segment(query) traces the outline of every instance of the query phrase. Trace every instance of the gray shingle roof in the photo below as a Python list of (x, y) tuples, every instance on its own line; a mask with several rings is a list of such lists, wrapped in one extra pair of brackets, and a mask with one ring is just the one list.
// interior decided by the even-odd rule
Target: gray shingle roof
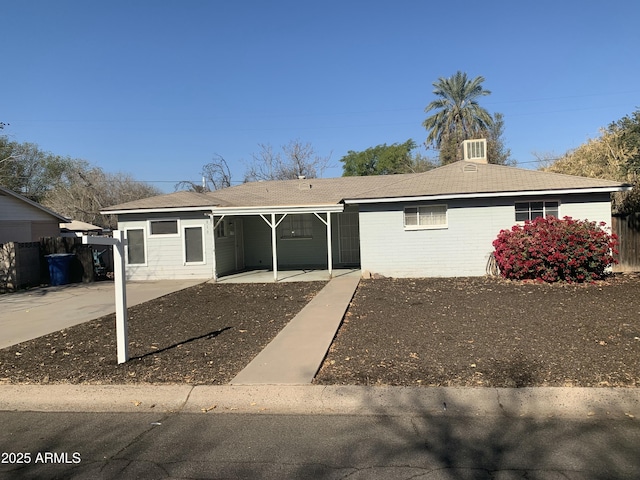
[(154, 209), (202, 207), (207, 209), (213, 205), (221, 206), (225, 203), (208, 194), (184, 191), (180, 191), (170, 194), (155, 196), (129, 202), (109, 207), (103, 210), (106, 212), (118, 210), (141, 210)]
[(323, 178), (314, 179), (252, 182), (208, 193), (181, 192), (149, 198), (110, 207), (104, 211), (123, 211), (145, 209), (232, 207), (297, 206), (334, 205), (346, 200), (381, 199), (446, 195), (463, 195), (514, 192), (578, 189), (623, 189), (625, 185), (619, 182), (487, 164), (460, 161), (422, 173), (378, 176)]

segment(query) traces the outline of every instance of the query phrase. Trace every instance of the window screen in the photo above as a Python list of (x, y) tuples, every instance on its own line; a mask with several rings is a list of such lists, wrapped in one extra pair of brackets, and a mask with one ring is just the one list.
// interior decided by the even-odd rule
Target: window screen
[(313, 238), (313, 229), (312, 220), (310, 215), (303, 215), (289, 214), (281, 222), (279, 226), (280, 234), (280, 239)]
[(144, 233), (144, 229), (127, 230), (127, 254), (128, 264), (145, 264), (146, 261), (145, 256)]
[(187, 263), (196, 262), (203, 262), (204, 258), (202, 227), (189, 227), (184, 229), (185, 235), (185, 259)]
[(515, 218), (517, 222), (523, 222), (529, 220), (534, 220), (535, 218), (553, 216), (557, 218), (559, 214), (559, 202), (555, 201), (538, 201), (534, 202), (519, 202), (515, 203)]
[(434, 205), (432, 206), (408, 207), (404, 209), (404, 221), (405, 227), (446, 227), (447, 223), (447, 205)]
[(161, 221), (151, 221), (151, 235), (157, 235), (178, 234), (178, 224), (177, 220), (163, 220)]

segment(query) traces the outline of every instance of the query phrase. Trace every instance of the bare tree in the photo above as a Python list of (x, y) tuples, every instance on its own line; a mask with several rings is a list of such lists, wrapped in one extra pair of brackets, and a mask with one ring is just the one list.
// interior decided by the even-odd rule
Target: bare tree
[(160, 194), (159, 190), (152, 186), (144, 183), (135, 181), (130, 175), (121, 173), (108, 173), (97, 167), (91, 167), (87, 162), (76, 161), (73, 167), (66, 171), (58, 184), (47, 193), (42, 203), (53, 210), (69, 218), (105, 227), (116, 228), (116, 219), (112, 216), (101, 215), (100, 211), (106, 207)]
[(330, 156), (324, 157), (317, 154), (310, 143), (304, 143), (299, 140), (293, 140), (279, 149), (282, 151), (275, 151), (270, 144), (259, 144), (260, 150), (257, 154), (252, 154), (253, 159), (245, 172), (244, 181), (277, 180), (293, 179), (302, 177), (313, 178), (320, 177), (329, 166)]
[(210, 186), (211, 190), (216, 190), (229, 187), (231, 186), (231, 174), (227, 161), (220, 155), (215, 153), (213, 160), (202, 168), (202, 175), (205, 179), (206, 186)]
[(213, 160), (209, 163), (203, 166), (201, 173), (203, 180), (202, 185), (192, 181), (184, 180), (175, 185), (175, 190), (187, 190), (202, 193), (209, 191), (230, 187), (231, 185), (231, 173), (228, 164), (224, 158), (218, 154), (214, 154)]

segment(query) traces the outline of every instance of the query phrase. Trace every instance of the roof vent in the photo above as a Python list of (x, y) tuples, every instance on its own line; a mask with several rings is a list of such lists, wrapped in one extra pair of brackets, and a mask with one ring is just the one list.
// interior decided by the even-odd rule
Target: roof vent
[(475, 139), (471, 140), (466, 140), (462, 142), (463, 154), (463, 160), (468, 161), (479, 163), (488, 163), (487, 158), (487, 150), (486, 139)]
[(477, 172), (478, 170), (477, 165), (467, 164), (468, 165), (464, 165), (463, 170), (464, 173), (471, 172)]

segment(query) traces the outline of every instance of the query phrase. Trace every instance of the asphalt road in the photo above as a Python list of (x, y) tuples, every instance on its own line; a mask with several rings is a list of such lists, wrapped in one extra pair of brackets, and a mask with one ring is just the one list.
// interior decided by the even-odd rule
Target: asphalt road
[(517, 418), (489, 416), (410, 415), (404, 416), (345, 415), (283, 415), (220, 413), (82, 413), (9, 412), (0, 412), (0, 478), (7, 479), (214, 479), (410, 479), (631, 479), (640, 478), (640, 428), (637, 420), (630, 418), (605, 419)]

